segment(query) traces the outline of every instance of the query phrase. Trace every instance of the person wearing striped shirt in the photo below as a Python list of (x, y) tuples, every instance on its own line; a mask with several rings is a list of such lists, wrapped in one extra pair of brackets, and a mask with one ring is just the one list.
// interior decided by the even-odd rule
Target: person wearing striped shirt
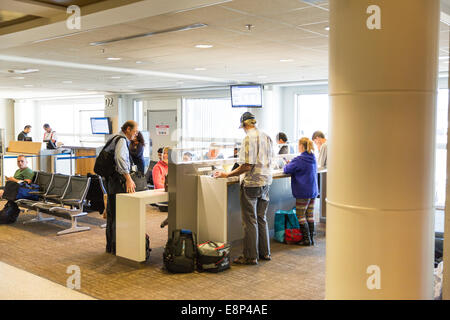
[(242, 219), (244, 228), (243, 254), (233, 261), (235, 264), (258, 265), (258, 259), (265, 260), (271, 260), (268, 224), (267, 222), (266, 215), (269, 202), (269, 189), (272, 182), (272, 167), (274, 155), (273, 144), (272, 139), (266, 134), (256, 127), (257, 122), (254, 115), (249, 112), (245, 112), (241, 117), (241, 127), (246, 132), (246, 136), (242, 142), (239, 157), (239, 167), (229, 173), (218, 171), (213, 175), (217, 178), (226, 178), (234, 176), (241, 176), (240, 198)]

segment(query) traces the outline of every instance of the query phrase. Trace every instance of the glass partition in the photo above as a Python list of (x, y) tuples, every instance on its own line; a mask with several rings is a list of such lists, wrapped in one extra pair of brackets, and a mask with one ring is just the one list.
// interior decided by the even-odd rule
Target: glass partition
[[(177, 164), (205, 164), (205, 171), (209, 171), (210, 174), (214, 170), (223, 170), (227, 172), (230, 172), (238, 166), (240, 147), (240, 145), (230, 145), (217, 143), (213, 143), (207, 148), (176, 148), (170, 149), (169, 156), (169, 162)], [(294, 151), (296, 150), (293, 146), (289, 145), (290, 149), (294, 153), (282, 154), (274, 154), (272, 165), (272, 169), (276, 171), (281, 171), (285, 165), (299, 154)], [(210, 167), (210, 171), (206, 169)]]

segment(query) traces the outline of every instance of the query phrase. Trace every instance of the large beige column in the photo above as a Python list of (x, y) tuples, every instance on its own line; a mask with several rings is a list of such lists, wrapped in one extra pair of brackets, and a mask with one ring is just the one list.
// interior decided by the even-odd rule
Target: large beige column
[[(447, 172), (446, 195), (445, 209), (444, 232), (444, 237), (443, 260), (444, 266), (443, 273), (443, 279), (442, 296), (443, 300), (450, 300), (450, 266), (450, 247), (450, 152), (447, 152)], [(450, 146), (450, 135), (447, 133), (447, 146)], [(450, 123), (450, 111), (448, 114), (448, 123)], [(448, 109), (450, 110), (450, 90), (449, 93), (449, 105)], [(448, 88), (450, 88), (450, 76), (448, 82)]]
[[(437, 93), (437, 75), (439, 20), (439, 0), (330, 0), (330, 64), (329, 79), (331, 104), (328, 161), (326, 268), (326, 299), (433, 299), (434, 218), (433, 211), (435, 132), (435, 109)], [(376, 26), (372, 10), (368, 15), (367, 10), (372, 5), (378, 5), (381, 29), (369, 29), (367, 24)]]

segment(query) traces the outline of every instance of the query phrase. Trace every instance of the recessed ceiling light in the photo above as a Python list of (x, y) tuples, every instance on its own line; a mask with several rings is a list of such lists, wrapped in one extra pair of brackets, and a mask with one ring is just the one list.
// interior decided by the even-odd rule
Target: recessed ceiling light
[(122, 59), (123, 58), (115, 57), (108, 57), (107, 60), (114, 61), (118, 61)]
[(205, 49), (209, 48), (212, 48), (213, 46), (214, 45), (204, 44), (199, 44), (194, 46), (197, 48)]
[(280, 62), (292, 62), (295, 60), (291, 59), (280, 59)]
[(24, 77), (18, 76), (16, 77), (12, 77), (12, 79), (14, 79), (21, 80), (26, 78)]
[(324, 29), (327, 31), (331, 30), (330, 29), (329, 25), (328, 27), (327, 25)]
[(109, 78), (114, 79), (119, 79), (122, 77), (118, 76), (112, 76)]
[(193, 69), (196, 71), (205, 71), (206, 69), (207, 68), (199, 67), (197, 68)]
[(144, 62), (140, 61), (136, 61), (136, 64), (142, 64)]

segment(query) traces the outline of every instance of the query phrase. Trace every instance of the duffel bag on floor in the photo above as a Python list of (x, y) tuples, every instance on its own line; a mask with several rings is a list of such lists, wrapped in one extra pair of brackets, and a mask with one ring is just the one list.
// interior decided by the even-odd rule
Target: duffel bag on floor
[(289, 211), (280, 210), (275, 213), (275, 224), (274, 222), (275, 232), (274, 239), (279, 242), (289, 244), (296, 243), (302, 240), (302, 236), (296, 214), (296, 209), (294, 208)]
[(197, 265), (199, 271), (218, 272), (223, 271), (230, 268), (230, 254), (231, 248), (230, 244), (211, 241), (206, 242), (198, 245), (197, 252), (198, 252)]
[(0, 212), (0, 224), (11, 224), (16, 222), (20, 212), (20, 210), (17, 204), (13, 201), (8, 201), (4, 207)]
[(163, 259), (165, 268), (170, 272), (175, 273), (187, 273), (195, 271), (195, 261), (197, 253), (196, 236), (191, 230), (178, 230), (180, 229), (172, 231), (172, 237), (168, 240), (163, 253)]

